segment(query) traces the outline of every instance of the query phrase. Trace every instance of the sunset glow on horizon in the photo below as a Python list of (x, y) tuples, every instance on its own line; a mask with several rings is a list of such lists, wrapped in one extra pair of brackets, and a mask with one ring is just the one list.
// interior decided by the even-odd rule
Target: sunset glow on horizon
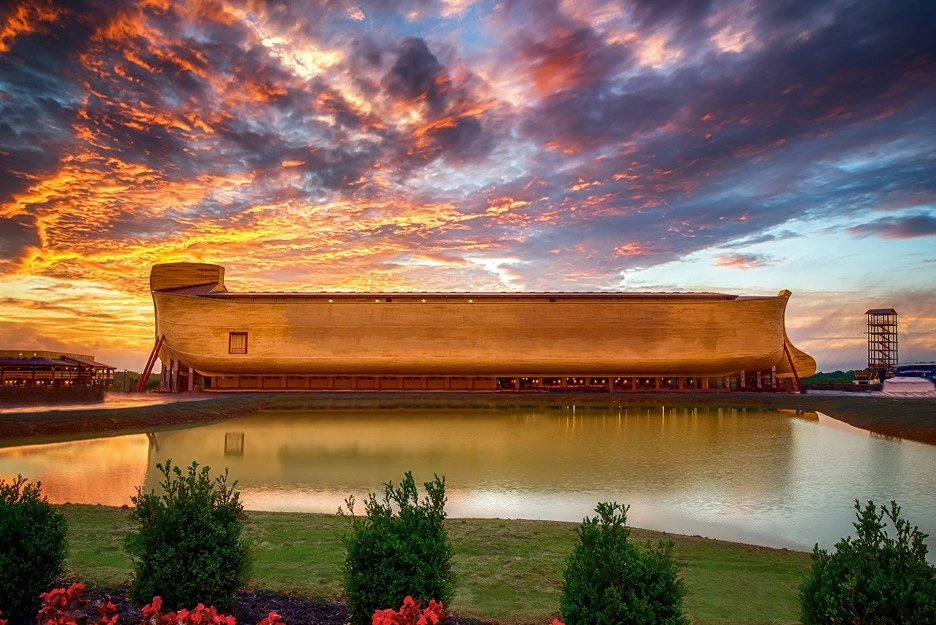
[(309, 1), (216, 0), (14, 1), (0, 9), (0, 349), (57, 350), (94, 355), (104, 363), (140, 371), (153, 345), (154, 320), (147, 279), (153, 263), (187, 261), (223, 264), (230, 291), (378, 290), (395, 291), (713, 291), (759, 296), (792, 290), (786, 319), (790, 339), (825, 371), (866, 365), (865, 309), (893, 306), (900, 315), (900, 362), (936, 360), (936, 51), (936, 4), (923, 2), (715, 0), (711, 2), (635, 0), (431, 0)]

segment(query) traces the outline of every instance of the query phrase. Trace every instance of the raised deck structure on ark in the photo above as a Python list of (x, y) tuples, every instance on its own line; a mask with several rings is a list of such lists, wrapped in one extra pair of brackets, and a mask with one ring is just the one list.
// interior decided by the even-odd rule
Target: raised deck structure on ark
[(797, 391), (799, 378), (815, 373), (815, 360), (789, 343), (783, 318), (790, 291), (767, 297), (704, 293), (547, 292), (458, 293), (438, 292), (229, 292), (224, 283), (224, 268), (214, 264), (172, 263), (152, 266), (150, 284), (155, 307), (156, 341), (146, 375), (158, 359), (162, 362), (164, 390), (259, 391), (397, 390), (482, 391), (506, 390), (575, 391), (730, 390)]

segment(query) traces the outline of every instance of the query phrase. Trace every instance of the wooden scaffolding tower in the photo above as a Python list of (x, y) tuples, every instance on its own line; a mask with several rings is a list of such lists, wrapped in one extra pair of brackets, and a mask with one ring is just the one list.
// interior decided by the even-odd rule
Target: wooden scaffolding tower
[(872, 376), (877, 376), (882, 382), (885, 376), (894, 370), (898, 362), (898, 313), (892, 309), (871, 309), (866, 311), (867, 319), (868, 353), (868, 369)]

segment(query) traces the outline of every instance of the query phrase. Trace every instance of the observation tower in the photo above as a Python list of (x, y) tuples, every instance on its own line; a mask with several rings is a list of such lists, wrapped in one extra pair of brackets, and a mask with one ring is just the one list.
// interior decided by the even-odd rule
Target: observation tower
[(892, 308), (868, 309), (867, 312), (868, 360), (867, 368), (871, 377), (877, 376), (882, 383), (888, 373), (893, 372), (898, 362), (898, 312)]

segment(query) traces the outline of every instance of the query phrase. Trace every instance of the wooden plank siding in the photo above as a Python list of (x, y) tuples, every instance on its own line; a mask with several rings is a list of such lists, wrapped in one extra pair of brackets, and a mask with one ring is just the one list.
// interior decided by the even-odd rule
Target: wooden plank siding
[[(291, 390), (495, 390), (499, 379), (553, 379), (540, 387), (595, 386), (588, 382), (567, 384), (567, 380), (596, 378), (609, 391), (619, 386), (640, 387), (640, 378), (673, 379), (676, 383), (654, 382), (685, 390), (716, 384), (712, 380), (746, 374), (786, 379), (792, 377), (791, 359), (800, 376), (812, 375), (816, 361), (789, 343), (783, 322), (789, 291), (768, 297), (747, 297), (715, 293), (230, 293), (225, 289), (223, 267), (179, 263), (153, 266), (151, 284), (156, 314), (156, 333), (167, 337), (159, 355), (164, 363), (172, 361), (212, 379), (212, 388), (246, 388)], [(230, 353), (240, 346), (243, 338), (246, 353)], [(190, 265), (190, 284), (185, 284)]]

